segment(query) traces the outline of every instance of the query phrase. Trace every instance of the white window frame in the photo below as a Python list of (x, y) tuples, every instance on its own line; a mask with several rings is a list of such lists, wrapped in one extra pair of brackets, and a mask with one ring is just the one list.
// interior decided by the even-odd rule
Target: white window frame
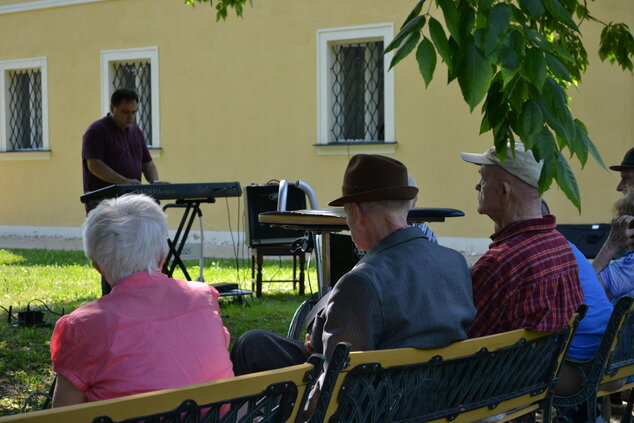
[(58, 7), (70, 6), (85, 3), (99, 2), (105, 0), (35, 0), (37, 1), (19, 2), (2, 6), (0, 6), (0, 15), (3, 14), (15, 13), (29, 11), (44, 9)]
[(109, 112), (110, 100), (112, 93), (115, 88), (111, 82), (112, 80), (113, 67), (111, 65), (113, 62), (126, 61), (149, 60), (151, 69), (150, 73), (152, 98), (151, 101), (152, 113), (151, 117), (152, 121), (152, 140), (149, 140), (149, 148), (154, 149), (160, 148), (160, 136), (159, 83), (159, 57), (158, 46), (153, 46), (149, 47), (114, 50), (103, 50), (101, 53), (101, 80), (102, 102), (102, 114), (104, 115)]
[[(48, 100), (47, 67), (47, 57), (35, 57), (33, 58), (13, 59), (0, 61), (0, 152), (4, 153), (23, 152), (38, 152), (50, 150), (49, 142), (48, 123)], [(9, 112), (7, 103), (9, 99), (8, 86), (8, 72), (15, 70), (26, 70), (29, 69), (39, 69), (41, 74), (42, 124), (42, 146), (40, 149), (28, 150), (9, 150), (8, 134), (9, 128)]]
[[(330, 66), (333, 60), (333, 55), (330, 47), (334, 44), (347, 44), (377, 41), (383, 41), (385, 47), (390, 43), (394, 35), (394, 23), (379, 23), (367, 25), (348, 27), (343, 27), (317, 30), (317, 97), (318, 101), (317, 110), (317, 145), (324, 145), (329, 143), (329, 135), (332, 118), (330, 109), (331, 103), (330, 88), (333, 82), (330, 70)], [(389, 65), (394, 53), (390, 52), (384, 56), (383, 64), (384, 80), (384, 143), (395, 142), (394, 101), (394, 70), (388, 72)]]

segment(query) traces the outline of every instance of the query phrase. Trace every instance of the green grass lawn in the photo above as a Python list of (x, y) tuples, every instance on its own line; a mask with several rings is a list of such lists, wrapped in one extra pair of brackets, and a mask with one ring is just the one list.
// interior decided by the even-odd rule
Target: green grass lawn
[[(78, 307), (97, 298), (101, 294), (100, 277), (81, 252), (75, 251), (0, 249), (0, 336), (0, 416), (19, 412), (27, 397), (34, 391), (47, 391), (53, 379), (49, 347), (53, 326), (60, 315), (69, 313)], [(261, 299), (248, 300), (240, 304), (227, 299), (221, 299), (221, 310), (225, 325), (231, 333), (232, 342), (241, 334), (250, 329), (259, 328), (285, 334), (294, 311), (304, 298), (297, 295), (290, 282), (263, 284), (264, 295)], [(203, 271), (204, 280), (209, 283), (236, 282), (244, 289), (252, 289), (249, 262), (223, 259), (205, 259)], [(8, 320), (8, 311), (11, 306), (14, 315), (26, 309), (44, 311), (44, 320), (51, 326), (33, 327), (14, 327)], [(292, 261), (266, 260), (263, 271), (263, 280), (291, 279), (292, 274)], [(308, 274), (306, 292), (310, 293), (310, 284), (316, 291), (316, 274), (312, 268)], [(188, 271), (193, 279), (199, 276), (198, 262), (186, 262)], [(174, 277), (182, 278), (182, 272), (176, 271)]]

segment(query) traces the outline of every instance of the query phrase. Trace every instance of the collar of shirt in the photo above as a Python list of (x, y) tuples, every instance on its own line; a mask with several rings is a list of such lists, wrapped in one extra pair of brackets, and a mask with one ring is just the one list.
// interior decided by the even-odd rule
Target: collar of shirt
[(122, 279), (113, 287), (113, 291), (116, 289), (121, 290), (122, 288), (125, 289), (140, 285), (146, 283), (154, 283), (159, 282), (163, 280), (167, 280), (169, 278), (164, 274), (158, 271), (154, 272), (150, 275), (147, 271), (140, 272), (134, 273)]
[(556, 229), (556, 219), (554, 215), (547, 215), (541, 218), (522, 220), (515, 222), (492, 235), (491, 238), (493, 242), (491, 246), (496, 245), (523, 232), (547, 232)]
[(112, 117), (111, 113), (108, 112), (106, 116), (108, 124), (111, 126), (115, 129), (121, 132), (124, 132), (129, 130), (130, 126), (127, 127), (123, 129), (118, 126), (114, 121), (113, 117)]

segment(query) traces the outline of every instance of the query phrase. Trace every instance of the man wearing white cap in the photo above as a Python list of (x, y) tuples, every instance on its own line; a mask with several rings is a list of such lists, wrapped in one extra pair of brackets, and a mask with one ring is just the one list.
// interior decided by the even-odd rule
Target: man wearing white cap
[(542, 332), (552, 332), (562, 330), (582, 301), (582, 295), (575, 258), (567, 241), (556, 229), (555, 217), (551, 215), (542, 216), (538, 185), (542, 163), (535, 160), (531, 151), (525, 151), (523, 143), (515, 142), (514, 147), (509, 146), (507, 159), (500, 161), (493, 147), (483, 154), (461, 153), (461, 159), (479, 165), (481, 178), (475, 188), (478, 192), (478, 213), (487, 215), (493, 220), (495, 229), (489, 249), (471, 268), (474, 301), (478, 314), (468, 330), (471, 338), (521, 328)]

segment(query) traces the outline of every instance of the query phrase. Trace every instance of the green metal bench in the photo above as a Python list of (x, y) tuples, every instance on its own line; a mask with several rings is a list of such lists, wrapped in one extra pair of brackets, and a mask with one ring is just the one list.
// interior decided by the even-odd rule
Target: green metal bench
[(310, 422), (372, 423), (377, 422), (473, 422), (496, 415), (497, 421), (506, 421), (544, 409), (544, 422), (550, 422), (551, 389), (556, 381), (556, 375), (579, 317), (577, 316), (559, 333), (537, 333), (519, 330), (459, 342), (445, 348), (430, 350), (420, 350), (409, 348), (349, 353), (350, 344), (339, 344), (330, 358), (321, 387), (321, 392)]
[(23, 422), (28, 423), (104, 423), (201, 422), (244, 423), (249, 422), (271, 423), (298, 422), (308, 396), (322, 368), (324, 357), (320, 355), (312, 355), (306, 364), (219, 380), (202, 384), (146, 393), (113, 399), (21, 414), (0, 418), (1, 423)]
[[(616, 303), (598, 350), (592, 359), (584, 362), (566, 360), (565, 363), (572, 368), (577, 368), (582, 381), (580, 390), (572, 395), (565, 396), (554, 394), (553, 403), (555, 407), (560, 409), (583, 405), (587, 407), (588, 422), (594, 423), (596, 419), (596, 406), (597, 398), (626, 390), (634, 387), (634, 382), (619, 384), (614, 382), (634, 375), (634, 299), (630, 297), (622, 297)], [(626, 411), (621, 421), (624, 423), (632, 421), (632, 394), (629, 399)], [(590, 366), (589, 371), (585, 372), (580, 369), (585, 366)]]

